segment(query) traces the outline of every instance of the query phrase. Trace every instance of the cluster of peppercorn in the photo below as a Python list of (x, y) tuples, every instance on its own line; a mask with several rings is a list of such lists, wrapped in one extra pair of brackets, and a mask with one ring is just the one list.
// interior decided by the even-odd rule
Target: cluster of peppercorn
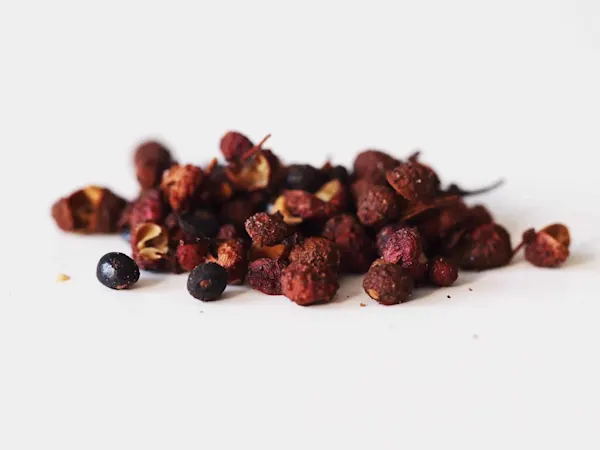
[(205, 168), (189, 164), (178, 164), (168, 149), (156, 142), (147, 142), (138, 147), (134, 156), (135, 170), (141, 189), (137, 199), (129, 203), (105, 188), (89, 186), (57, 201), (52, 208), (52, 214), (58, 226), (65, 231), (89, 233), (121, 232), (129, 238), (133, 260), (122, 254), (112, 253), (105, 255), (98, 265), (98, 278), (109, 287), (119, 289), (130, 287), (139, 277), (139, 269), (174, 273), (189, 272), (188, 289), (191, 295), (202, 300), (218, 299), (227, 284), (243, 284), (246, 279), (252, 288), (269, 295), (284, 295), (301, 306), (330, 301), (338, 291), (340, 275), (366, 273), (363, 284), (366, 293), (381, 304), (390, 305), (407, 301), (415, 287), (427, 285), (444, 287), (452, 285), (458, 277), (458, 270), (485, 270), (507, 265), (520, 248), (525, 247), (525, 258), (538, 267), (557, 267), (569, 257), (569, 231), (564, 225), (554, 224), (539, 231), (527, 230), (520, 245), (513, 251), (508, 231), (496, 222), (484, 205), (468, 206), (463, 197), (491, 190), (500, 184), (469, 192), (453, 184), (444, 189), (436, 172), (421, 162), (417, 152), (403, 162), (382, 151), (367, 150), (357, 154), (351, 175), (344, 167), (328, 163), (319, 169), (309, 165), (284, 165), (272, 151), (263, 147), (269, 135), (256, 145), (239, 132), (227, 132), (221, 140), (220, 147), (225, 163), (213, 159)]

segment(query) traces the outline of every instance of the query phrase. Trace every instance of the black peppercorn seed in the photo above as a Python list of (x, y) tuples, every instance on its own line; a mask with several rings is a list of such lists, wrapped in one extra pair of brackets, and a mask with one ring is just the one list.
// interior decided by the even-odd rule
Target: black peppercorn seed
[(201, 210), (197, 210), (192, 212), (183, 214), (179, 216), (179, 224), (183, 232), (195, 238), (214, 238), (218, 233), (220, 226), (219, 222), (216, 217), (212, 212)]
[(104, 255), (98, 262), (96, 274), (99, 281), (104, 285), (112, 289), (120, 290), (129, 288), (139, 280), (140, 274), (138, 265), (128, 256), (122, 253), (112, 252)]
[(188, 292), (195, 298), (204, 301), (212, 301), (220, 298), (227, 284), (227, 273), (225, 269), (216, 263), (209, 262), (209, 263), (200, 264), (191, 271), (188, 278), (187, 285)]
[(304, 165), (294, 164), (296, 165), (289, 165), (286, 180), (286, 185), (288, 189), (293, 189), (304, 190), (310, 192), (314, 192), (321, 187), (321, 185), (325, 183), (326, 179), (323, 173), (311, 165)]

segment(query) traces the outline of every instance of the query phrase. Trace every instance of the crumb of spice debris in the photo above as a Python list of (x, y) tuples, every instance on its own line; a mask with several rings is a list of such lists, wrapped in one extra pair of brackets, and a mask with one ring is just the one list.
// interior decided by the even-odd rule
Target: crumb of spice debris
[(361, 302), (359, 306), (362, 307), (366, 307), (366, 304), (362, 303)]
[[(134, 199), (128, 201), (106, 188), (91, 185), (78, 189), (56, 201), (50, 211), (60, 230), (79, 234), (120, 233), (130, 242), (132, 262), (119, 254), (108, 254), (101, 277), (104, 284), (117, 289), (127, 287), (136, 280), (136, 269), (175, 273), (190, 272), (188, 288), (192, 295), (203, 300), (212, 300), (220, 297), (227, 284), (242, 284), (246, 278), (252, 288), (270, 295), (283, 294), (302, 306), (331, 300), (338, 290), (339, 276), (362, 273), (365, 292), (382, 304), (396, 304), (408, 300), (412, 290), (424, 286), (445, 287), (454, 284), (460, 270), (484, 271), (507, 265), (521, 249), (527, 262), (539, 267), (559, 267), (569, 258), (571, 237), (568, 228), (559, 223), (523, 233), (521, 243), (513, 250), (510, 234), (483, 204), (468, 204), (465, 198), (498, 188), (502, 183), (497, 182), (481, 189), (467, 190), (454, 183), (443, 184), (435, 170), (421, 161), (421, 151), (401, 156), (370, 148), (357, 154), (352, 166), (353, 173), (329, 160), (320, 167), (299, 162), (287, 164), (265, 146), (270, 134), (256, 144), (239, 131), (228, 131), (220, 140), (221, 161), (206, 153), (207, 164), (178, 162), (163, 144), (153, 141), (142, 142), (134, 151), (133, 168), (140, 190)], [(126, 265), (131, 271), (125, 278), (109, 273), (113, 263)], [(66, 281), (69, 277), (61, 274), (56, 281)]]
[(56, 279), (57, 282), (65, 282), (69, 280), (70, 280), (70, 276), (62, 273), (58, 275)]
[(447, 295), (447, 298), (449, 299), (452, 297), (449, 295)]

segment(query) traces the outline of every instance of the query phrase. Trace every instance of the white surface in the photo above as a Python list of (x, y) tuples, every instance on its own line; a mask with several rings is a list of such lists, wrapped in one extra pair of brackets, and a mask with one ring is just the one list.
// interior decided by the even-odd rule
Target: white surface
[[(507, 1), (503, 3), (464, 1), (370, 2), (355, 7), (343, 2), (193, 2), (101, 2), (4, 2), (0, 7), (0, 142), (4, 162), (1, 182), (4, 261), (0, 289), (0, 449), (110, 449), (329, 448), (596, 449), (600, 446), (599, 287), (600, 224), (597, 153), (600, 145), (600, 8), (595, 1)], [(501, 270), (461, 276), (458, 286), (420, 295), (413, 302), (397, 307), (380, 307), (361, 293), (360, 278), (343, 284), (335, 304), (301, 309), (283, 298), (258, 295), (238, 289), (219, 302), (204, 305), (185, 294), (185, 276), (145, 276), (133, 292), (111, 292), (95, 281), (95, 262), (106, 251), (127, 249), (118, 237), (81, 238), (57, 233), (48, 216), (52, 200), (84, 183), (103, 183), (126, 195), (136, 195), (129, 153), (138, 140), (151, 136), (163, 138), (183, 161), (206, 162), (216, 153), (219, 136), (229, 128), (243, 130), (256, 140), (271, 131), (273, 149), (285, 158), (321, 163), (329, 153), (338, 162), (349, 163), (357, 150), (374, 145), (403, 155), (418, 147), (447, 181), (458, 180), (471, 187), (504, 176), (509, 185), (484, 199), (517, 240), (522, 229), (561, 220), (570, 225), (574, 239), (571, 261), (560, 271), (539, 270), (521, 261)], [(60, 271), (73, 277), (68, 283), (54, 282)]]

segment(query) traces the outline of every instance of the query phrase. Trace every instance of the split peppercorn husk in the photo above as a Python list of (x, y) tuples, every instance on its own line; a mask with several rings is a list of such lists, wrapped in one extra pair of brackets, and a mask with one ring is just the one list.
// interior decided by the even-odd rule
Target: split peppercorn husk
[(357, 154), (351, 174), (343, 167), (328, 161), (321, 168), (300, 162), (286, 166), (273, 151), (263, 147), (270, 135), (257, 142), (235, 130), (223, 135), (219, 145), (224, 161), (214, 158), (206, 165), (178, 163), (169, 149), (154, 140), (143, 143), (134, 152), (134, 167), (140, 190), (135, 200), (128, 202), (104, 187), (88, 186), (58, 200), (52, 207), (52, 214), (59, 228), (68, 232), (91, 233), (119, 233), (130, 235), (131, 255), (139, 269), (174, 273), (191, 272), (191, 295), (204, 299), (218, 299), (225, 284), (243, 284), (246, 280), (251, 288), (269, 295), (285, 295), (297, 304), (305, 306), (332, 300), (345, 274), (366, 274), (362, 284), (367, 294), (381, 304), (397, 304), (408, 300), (413, 290), (425, 285), (449, 288), (459, 278), (459, 269), (480, 271), (505, 266), (522, 247), (526, 260), (538, 267), (559, 267), (569, 256), (570, 235), (566, 225), (554, 224), (537, 231), (527, 229), (518, 248), (513, 250), (509, 233), (492, 215), (484, 205), (469, 206), (465, 198), (498, 188), (503, 181), (469, 190), (452, 183), (445, 187), (434, 169), (420, 160), (420, 151), (401, 159), (380, 150), (368, 149)]

